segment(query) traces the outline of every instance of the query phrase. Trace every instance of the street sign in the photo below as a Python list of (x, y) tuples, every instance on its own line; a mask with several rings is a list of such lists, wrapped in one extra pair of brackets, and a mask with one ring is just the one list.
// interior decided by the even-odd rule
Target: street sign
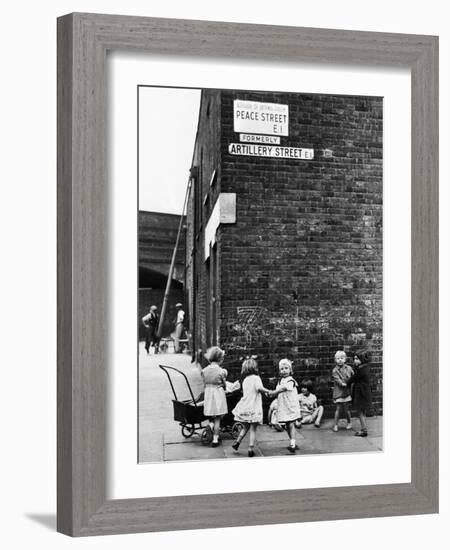
[(280, 137), (274, 136), (265, 135), (245, 134), (240, 133), (240, 142), (255, 143), (265, 144), (280, 145)]
[(234, 132), (288, 136), (289, 132), (289, 112), (288, 105), (284, 104), (258, 102), (241, 100), (236, 99), (233, 103), (234, 113)]
[(254, 156), (281, 159), (312, 160), (314, 157), (314, 149), (313, 149), (264, 145), (232, 143), (228, 147), (229, 153), (233, 155)]

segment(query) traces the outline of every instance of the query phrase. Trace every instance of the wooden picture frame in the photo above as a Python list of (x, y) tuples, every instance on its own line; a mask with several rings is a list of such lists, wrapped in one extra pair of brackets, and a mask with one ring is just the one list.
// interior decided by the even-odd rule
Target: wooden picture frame
[[(58, 482), (57, 530), (73, 536), (206, 528), (431, 513), (438, 510), (438, 37), (257, 25), (75, 13), (58, 18)], [(412, 441), (411, 458), (411, 483), (168, 497), (120, 500), (107, 500), (106, 443), (106, 384), (108, 357), (107, 315), (108, 183), (106, 171), (106, 51), (123, 49), (156, 54), (234, 56), (252, 59), (400, 66), (411, 68), (412, 96), (412, 181), (411, 185), (412, 201), (412, 403), (422, 404), (411, 408)]]

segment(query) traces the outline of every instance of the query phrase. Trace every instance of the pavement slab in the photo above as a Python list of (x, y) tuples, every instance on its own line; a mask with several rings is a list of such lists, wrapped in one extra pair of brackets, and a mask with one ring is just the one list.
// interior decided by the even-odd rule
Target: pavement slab
[[(258, 447), (260, 451), (262, 456), (269, 457), (288, 456), (292, 457), (294, 455), (287, 448), (289, 444), (289, 440), (286, 436), (283, 441), (268, 441), (258, 442)], [(301, 445), (297, 440), (297, 446), (300, 448), (296, 450), (296, 455), (299, 454), (299, 450), (303, 443)]]
[[(228, 445), (224, 445), (224, 453), (226, 458), (234, 458), (232, 459), (241, 458), (248, 458), (248, 443), (245, 439), (240, 446), (237, 452), (231, 447), (232, 441)], [(259, 457), (264, 456), (258, 444), (254, 448), (255, 457)]]
[(181, 433), (181, 427), (178, 426), (176, 431), (169, 432), (164, 434), (164, 445), (171, 444), (193, 444), (201, 442), (201, 437), (202, 429), (196, 431), (193, 435), (186, 439)]
[(371, 444), (375, 446), (378, 450), (382, 451), (383, 449), (383, 438), (381, 437), (368, 437), (367, 439), (369, 440)]
[(377, 451), (378, 449), (369, 443), (366, 438), (356, 438), (349, 435), (346, 437), (333, 437), (337, 434), (332, 433), (329, 438), (315, 438), (307, 439), (299, 445), (300, 449), (299, 454), (331, 454), (366, 452)]
[(139, 448), (139, 462), (144, 462), (141, 457), (145, 457), (145, 462), (162, 462), (164, 459), (164, 432), (154, 432), (148, 436)]
[(202, 445), (200, 441), (196, 443), (198, 444), (188, 445), (177, 443), (168, 444), (164, 446), (164, 461), (180, 461), (196, 459), (199, 460), (220, 459), (226, 458), (222, 444), (215, 448), (208, 446)]

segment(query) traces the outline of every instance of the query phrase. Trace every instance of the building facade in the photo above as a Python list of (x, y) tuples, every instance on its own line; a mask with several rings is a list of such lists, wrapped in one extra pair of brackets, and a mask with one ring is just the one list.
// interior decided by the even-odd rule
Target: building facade
[(382, 200), (383, 103), (380, 97), (342, 96), (221, 90), (203, 90), (197, 134), (190, 176), (191, 185), (187, 211), (186, 256), (186, 285), (189, 296), (190, 325), (196, 350), (203, 350), (215, 343), (226, 349), (229, 378), (238, 378), (241, 356), (258, 354), (261, 374), (267, 383), (275, 376), (278, 360), (287, 356), (294, 361), (296, 379), (311, 378), (325, 406), (331, 408), (331, 372), (335, 350), (342, 349), (350, 353), (361, 347), (371, 349), (373, 362), (373, 385), (375, 412), (382, 412)]

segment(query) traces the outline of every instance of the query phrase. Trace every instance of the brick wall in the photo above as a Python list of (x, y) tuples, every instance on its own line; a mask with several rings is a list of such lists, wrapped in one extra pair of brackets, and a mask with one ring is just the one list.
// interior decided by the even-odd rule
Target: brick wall
[[(375, 412), (382, 412), (382, 98), (365, 97), (222, 91), (220, 95), (220, 191), (237, 193), (237, 224), (220, 226), (218, 237), (220, 264), (220, 343), (227, 349), (230, 377), (237, 377), (240, 368), (238, 358), (245, 353), (257, 353), (260, 357), (260, 368), (266, 381), (276, 375), (276, 363), (285, 355), (294, 360), (296, 379), (311, 378), (315, 383), (317, 393), (330, 411), (331, 407), (331, 372), (335, 350), (342, 349), (351, 352), (362, 346), (372, 350)], [(314, 148), (314, 160), (279, 159), (232, 155), (228, 153), (228, 144), (240, 140), (233, 130), (233, 102), (234, 98), (289, 104), (289, 137), (281, 137), (281, 146)], [(200, 279), (204, 276), (199, 262)]]
[(206, 347), (211, 344), (212, 340), (208, 333), (207, 323), (210, 304), (207, 289), (211, 282), (212, 274), (206, 272), (204, 249), (204, 233), (206, 225), (220, 191), (221, 170), (220, 135), (220, 104), (221, 98), (220, 91), (212, 90), (202, 94), (197, 137), (194, 151), (191, 174), (191, 191), (187, 205), (186, 264), (186, 275), (190, 315), (189, 322), (194, 338), (194, 349), (205, 351)]

